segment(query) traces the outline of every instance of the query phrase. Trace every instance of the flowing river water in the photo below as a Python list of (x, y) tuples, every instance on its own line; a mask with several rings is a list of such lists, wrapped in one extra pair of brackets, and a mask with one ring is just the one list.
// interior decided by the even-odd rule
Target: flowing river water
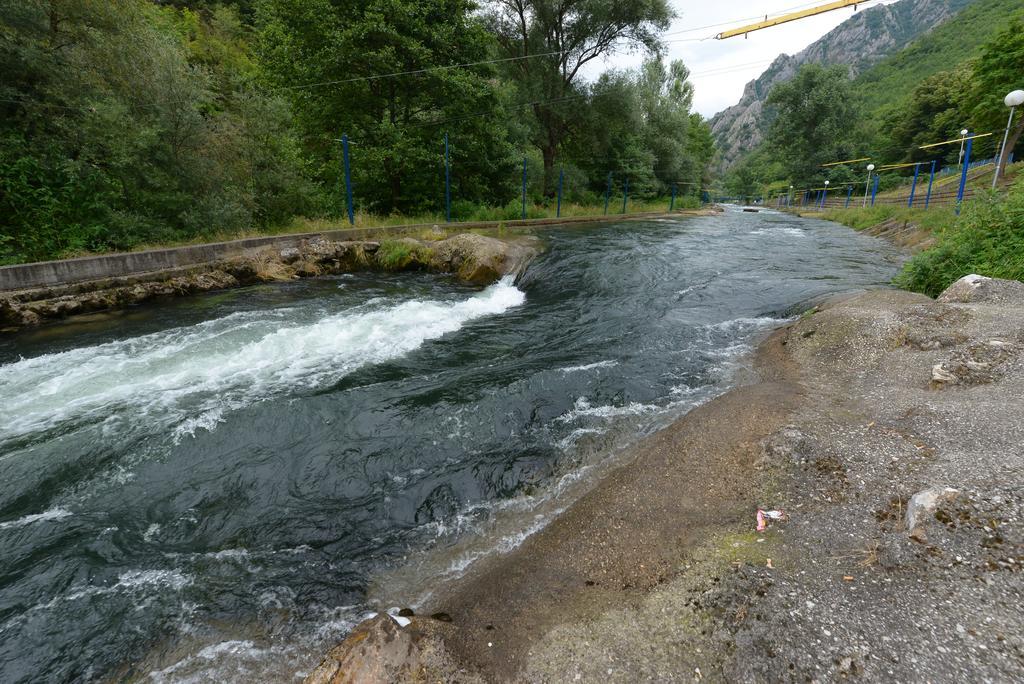
[(900, 255), (883, 243), (831, 223), (732, 208), (716, 216), (597, 224), (542, 232), (546, 251), (519, 276), (481, 290), (424, 274), (360, 274), (238, 289), (0, 337), (0, 681), (295, 681), (368, 610), (419, 603), (482, 554), (506, 552), (560, 511), (638, 440), (728, 387), (744, 358), (764, 334), (826, 294), (887, 283), (899, 267)]

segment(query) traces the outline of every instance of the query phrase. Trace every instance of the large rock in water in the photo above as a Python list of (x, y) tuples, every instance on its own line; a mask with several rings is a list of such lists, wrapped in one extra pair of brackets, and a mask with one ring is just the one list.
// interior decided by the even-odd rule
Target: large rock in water
[(961, 278), (952, 284), (937, 297), (937, 301), (945, 303), (1008, 303), (1024, 306), (1024, 283), (1014, 280), (991, 278), (975, 274), (971, 274)]
[(467, 684), (475, 684), (482, 681), (479, 677), (456, 666), (444, 647), (442, 633), (455, 628), (443, 622), (428, 618), (398, 618), (382, 613), (359, 624), (342, 643), (331, 650), (314, 671), (306, 677), (303, 684), (390, 684), (394, 682), (429, 682), (437, 681)]
[(464, 281), (476, 284), (490, 284), (506, 274), (514, 273), (523, 267), (536, 252), (531, 247), (470, 233), (463, 233), (439, 242), (432, 246), (432, 252), (428, 266), (431, 270), (455, 274)]
[(340, 684), (344, 682), (379, 682), (384, 683), (410, 679), (416, 675), (420, 667), (418, 650), (411, 630), (405, 630), (389, 615), (383, 613), (358, 625), (341, 644), (331, 650), (321, 663), (305, 680), (305, 684)]

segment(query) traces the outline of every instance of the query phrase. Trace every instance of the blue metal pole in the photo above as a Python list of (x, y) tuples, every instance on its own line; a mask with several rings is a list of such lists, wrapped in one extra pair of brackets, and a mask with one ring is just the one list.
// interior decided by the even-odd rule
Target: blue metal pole
[(959, 215), (965, 190), (968, 173), (970, 166), (970, 156), (972, 148), (973, 139), (967, 139), (964, 155), (964, 159), (958, 191), (957, 197), (956, 212)]
[(612, 172), (609, 172), (607, 182), (605, 197), (604, 214), (607, 215), (608, 211), (612, 181)]
[(912, 208), (917, 184), (918, 180), (920, 163), (915, 164), (914, 171), (914, 176), (911, 190), (909, 195), (908, 202), (908, 208)]
[(560, 210), (562, 201), (562, 197), (564, 176), (564, 169), (560, 169), (559, 181), (558, 186), (558, 191), (556, 211), (556, 218), (560, 217)]
[(825, 208), (825, 204), (827, 200), (827, 186), (822, 192), (822, 197), (821, 208), (823, 209)]
[(873, 186), (871, 198), (871, 204), (872, 208), (875, 204), (875, 201), (879, 185), (880, 176), (876, 174), (875, 179)]
[(674, 207), (674, 203), (676, 195), (676, 190), (677, 186), (673, 183), (671, 190), (671, 195), (669, 211), (673, 211)]
[(354, 215), (353, 198), (350, 165), (350, 159), (349, 144), (347, 134), (343, 134), (342, 140), (343, 150), (344, 182), (345, 182), (346, 196), (347, 212), (350, 225), (354, 225)]
[(522, 184), (522, 209), (521, 216), (524, 221), (526, 218), (527, 186), (527, 160), (525, 157), (523, 161)]
[(622, 213), (625, 214), (626, 212), (627, 203), (628, 197), (628, 175), (624, 181), (624, 191)]
[(851, 200), (853, 190), (853, 186), (848, 186), (848, 192), (846, 200), (845, 207), (843, 208), (848, 208)]
[(927, 192), (926, 196), (925, 209), (928, 210), (930, 202), (930, 198), (932, 191), (932, 187), (935, 175), (936, 160), (932, 160), (931, 163), (930, 174)]
[(449, 151), (448, 134), (445, 132), (444, 139), (445, 169), (445, 208), (446, 222), (451, 222), (450, 189), (450, 166)]

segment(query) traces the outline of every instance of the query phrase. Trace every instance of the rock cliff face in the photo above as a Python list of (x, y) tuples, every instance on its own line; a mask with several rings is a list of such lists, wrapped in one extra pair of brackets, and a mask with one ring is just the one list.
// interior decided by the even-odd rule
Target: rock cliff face
[(900, 49), (954, 15), (973, 0), (902, 0), (894, 4), (871, 7), (859, 11), (823, 37), (795, 55), (781, 55), (756, 79), (748, 83), (739, 102), (715, 115), (711, 121), (712, 131), (720, 151), (719, 170), (724, 171), (763, 140), (763, 128), (766, 118), (763, 106), (774, 84), (790, 80), (802, 65), (809, 63), (828, 65), (842, 64), (848, 66), (851, 78), (888, 55)]

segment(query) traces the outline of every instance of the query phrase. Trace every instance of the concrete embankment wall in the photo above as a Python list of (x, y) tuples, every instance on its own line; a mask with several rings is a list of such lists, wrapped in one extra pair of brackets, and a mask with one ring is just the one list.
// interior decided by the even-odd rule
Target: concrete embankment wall
[[(179, 269), (239, 256), (268, 247), (279, 249), (300, 245), (301, 241), (322, 238), (337, 241), (367, 239), (423, 230), (435, 224), (359, 229), (344, 229), (322, 232), (249, 238), (224, 242), (42, 262), (0, 267), (0, 292), (41, 288)], [(639, 214), (475, 223), (443, 224), (446, 229), (480, 229), (495, 228), (501, 225), (508, 227), (525, 227), (625, 219), (664, 214), (662, 211)]]
[(0, 267), (0, 292), (47, 287), (177, 269), (207, 263), (238, 256), (267, 247), (282, 248), (298, 245), (304, 240), (320, 237), (336, 240), (351, 240), (364, 238), (371, 233), (379, 235), (381, 230), (352, 229), (313, 233), (250, 238), (232, 241), (63, 260), (31, 263)]

